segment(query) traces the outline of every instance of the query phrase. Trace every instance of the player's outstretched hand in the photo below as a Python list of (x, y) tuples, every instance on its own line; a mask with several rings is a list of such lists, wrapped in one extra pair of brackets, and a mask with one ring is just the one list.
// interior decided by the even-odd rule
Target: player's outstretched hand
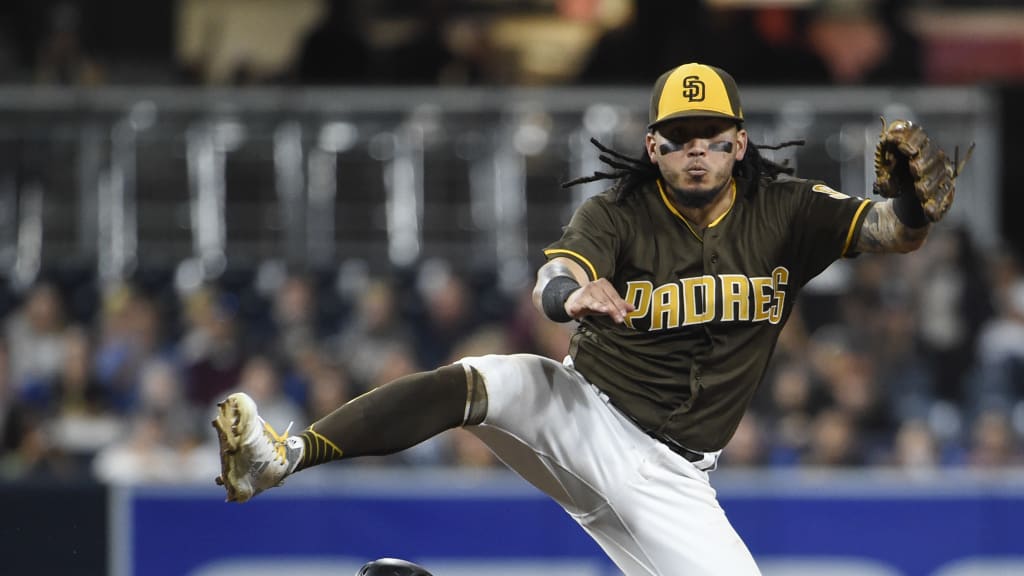
[(628, 313), (634, 311), (635, 307), (621, 298), (611, 283), (607, 279), (601, 278), (585, 284), (570, 295), (565, 304), (566, 312), (573, 318), (578, 320), (585, 316), (592, 315), (607, 315), (617, 323), (622, 323)]

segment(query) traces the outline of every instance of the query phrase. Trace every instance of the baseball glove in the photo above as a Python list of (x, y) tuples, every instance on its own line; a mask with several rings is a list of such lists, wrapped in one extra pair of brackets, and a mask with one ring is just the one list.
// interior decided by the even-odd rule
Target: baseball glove
[(954, 160), (950, 161), (943, 150), (932, 142), (921, 126), (906, 120), (895, 120), (887, 125), (882, 117), (882, 131), (875, 150), (874, 165), (876, 179), (873, 185), (873, 192), (892, 199), (907, 194), (914, 194), (920, 204), (925, 215), (930, 222), (938, 222), (951, 207), (955, 191), (955, 180), (975, 148), (972, 143), (963, 161), (958, 160), (960, 149), (956, 148)]

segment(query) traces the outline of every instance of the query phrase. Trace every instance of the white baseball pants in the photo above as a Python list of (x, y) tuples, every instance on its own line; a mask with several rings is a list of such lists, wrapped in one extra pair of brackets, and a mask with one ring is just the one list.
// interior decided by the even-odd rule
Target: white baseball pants
[(760, 574), (752, 556), (727, 519), (709, 482), (708, 474), (645, 433), (614, 407), (573, 368), (540, 356), (520, 354), (464, 358), (459, 361), (475, 368), (483, 376), (488, 396), (488, 412), (482, 425), (466, 427), (488, 445), (502, 462), (553, 498), (592, 536), (626, 576), (744, 576)]

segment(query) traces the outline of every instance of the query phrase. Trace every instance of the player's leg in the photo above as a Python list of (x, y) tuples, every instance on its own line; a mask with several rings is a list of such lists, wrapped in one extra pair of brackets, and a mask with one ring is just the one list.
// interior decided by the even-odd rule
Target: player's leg
[(596, 390), (574, 370), (550, 359), (524, 355), (503, 362), (493, 355), (459, 360), (473, 366), (482, 375), (488, 396), (488, 413), (481, 425), (466, 427), (485, 442), (502, 462), (559, 503), (598, 543), (627, 576), (656, 574), (653, 561), (643, 548), (642, 543), (632, 538), (619, 518), (614, 495), (627, 481), (640, 462), (637, 456), (643, 445), (642, 439), (629, 433), (610, 412)]
[(604, 463), (598, 459), (597, 444), (607, 442), (614, 444), (627, 460), (632, 457), (633, 449), (625, 436), (610, 434), (608, 440), (593, 437), (597, 427), (589, 420), (601, 416), (597, 406), (602, 403), (593, 388), (579, 377), (576, 372), (551, 359), (529, 355), (489, 356), (464, 358), (459, 362), (473, 367), (482, 377), (488, 398), (488, 413), (481, 424), (466, 428), (485, 442), (504, 463), (554, 499), (572, 514), (584, 514), (600, 505), (606, 498), (594, 490), (595, 484), (605, 484), (599, 478), (607, 474)]
[(344, 457), (389, 454), (403, 450), (462, 423), (479, 421), (486, 409), (486, 396), (473, 371), (457, 364), (403, 377), (375, 389), (343, 405), (296, 436), (278, 433), (259, 417), (255, 403), (245, 393), (234, 393), (218, 405), (219, 413), (213, 423), (218, 432), (221, 448), (222, 473), (216, 481), (226, 487), (228, 500), (242, 502), (267, 489), (278, 485), (289, 475), (299, 470)]
[(613, 541), (634, 540), (641, 545), (657, 569), (656, 574), (699, 574), (713, 576), (756, 576), (760, 572), (750, 552), (729, 521), (706, 474), (659, 442), (652, 440), (652, 445), (641, 455), (639, 468), (612, 502), (622, 517), (616, 523), (597, 522), (589, 530), (599, 541), (603, 538)]
[(611, 405), (575, 371), (549, 359), (519, 355), (510, 357), (487, 356), (460, 360), (476, 368), (483, 378), (488, 397), (488, 412), (482, 424), (467, 428), (483, 440), (503, 462), (561, 504), (600, 545), (623, 572), (630, 576), (684, 574), (747, 576), (759, 574), (752, 557), (725, 516), (704, 473), (643, 432)]

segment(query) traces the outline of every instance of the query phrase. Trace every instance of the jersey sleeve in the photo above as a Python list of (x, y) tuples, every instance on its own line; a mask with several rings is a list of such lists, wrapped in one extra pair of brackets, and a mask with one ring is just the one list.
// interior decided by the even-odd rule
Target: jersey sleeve
[(619, 250), (621, 236), (617, 230), (616, 224), (608, 205), (600, 196), (595, 196), (584, 202), (575, 212), (568, 225), (564, 228), (561, 238), (546, 247), (543, 251), (548, 260), (560, 257), (570, 258), (582, 266), (591, 280), (613, 276), (614, 272), (615, 257)]
[(805, 283), (820, 273), (838, 258), (855, 256), (854, 243), (871, 203), (868, 199), (847, 195), (833, 189), (822, 183), (810, 182), (798, 192), (796, 219), (793, 226), (795, 246), (798, 262), (802, 263), (802, 282)]

